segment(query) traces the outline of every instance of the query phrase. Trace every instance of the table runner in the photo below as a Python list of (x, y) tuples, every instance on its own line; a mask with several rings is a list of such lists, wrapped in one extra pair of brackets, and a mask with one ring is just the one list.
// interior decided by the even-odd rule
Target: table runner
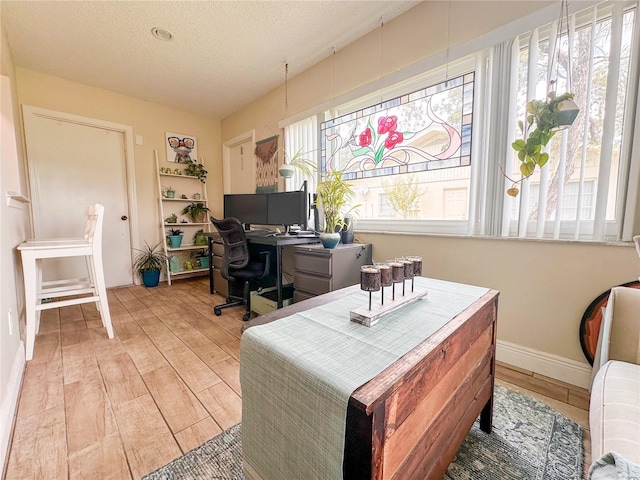
[[(349, 320), (349, 311), (368, 303), (368, 293), (360, 291), (352, 295), (267, 324), (248, 328), (242, 335), (240, 358), (240, 377), (242, 392), (243, 447), (245, 475), (253, 480), (314, 480), (341, 479), (343, 458), (346, 413), (350, 394), (419, 344), (489, 291), (485, 288), (420, 277), (415, 278), (415, 289), (428, 291), (428, 296), (382, 318), (378, 324), (369, 328)], [(373, 298), (377, 302), (381, 298), (378, 291)], [(390, 297), (391, 289), (387, 288), (385, 293)]]

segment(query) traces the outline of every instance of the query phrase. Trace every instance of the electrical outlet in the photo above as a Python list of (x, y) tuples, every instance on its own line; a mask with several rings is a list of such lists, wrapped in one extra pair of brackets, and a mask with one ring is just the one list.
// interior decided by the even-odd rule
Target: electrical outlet
[(8, 325), (9, 335), (11, 336), (13, 333), (13, 318), (12, 309), (9, 309), (8, 312)]

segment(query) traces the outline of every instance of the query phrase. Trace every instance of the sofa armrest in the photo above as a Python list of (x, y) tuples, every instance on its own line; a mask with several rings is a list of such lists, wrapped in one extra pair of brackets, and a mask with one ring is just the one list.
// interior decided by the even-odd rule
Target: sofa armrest
[(614, 287), (611, 291), (603, 317), (594, 362), (594, 373), (609, 360), (618, 360), (636, 364), (640, 364), (640, 290), (626, 287)]

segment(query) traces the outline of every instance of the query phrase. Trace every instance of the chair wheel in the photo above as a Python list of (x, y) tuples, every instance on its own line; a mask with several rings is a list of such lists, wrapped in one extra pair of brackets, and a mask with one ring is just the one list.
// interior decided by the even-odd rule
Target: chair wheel
[(248, 321), (250, 317), (250, 312), (247, 312), (243, 315), (242, 320), (244, 321)]
[(221, 316), (221, 312), (222, 313), (220, 309), (216, 308), (214, 308), (214, 314), (217, 316)]

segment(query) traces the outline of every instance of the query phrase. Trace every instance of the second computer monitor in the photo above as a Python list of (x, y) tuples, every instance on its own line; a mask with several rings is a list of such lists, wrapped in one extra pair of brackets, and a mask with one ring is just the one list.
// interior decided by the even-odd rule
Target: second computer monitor
[(298, 225), (303, 230), (307, 230), (308, 208), (306, 191), (292, 191), (290, 192), (273, 193), (268, 195), (267, 222), (270, 225), (283, 225), (287, 227), (294, 225)]

